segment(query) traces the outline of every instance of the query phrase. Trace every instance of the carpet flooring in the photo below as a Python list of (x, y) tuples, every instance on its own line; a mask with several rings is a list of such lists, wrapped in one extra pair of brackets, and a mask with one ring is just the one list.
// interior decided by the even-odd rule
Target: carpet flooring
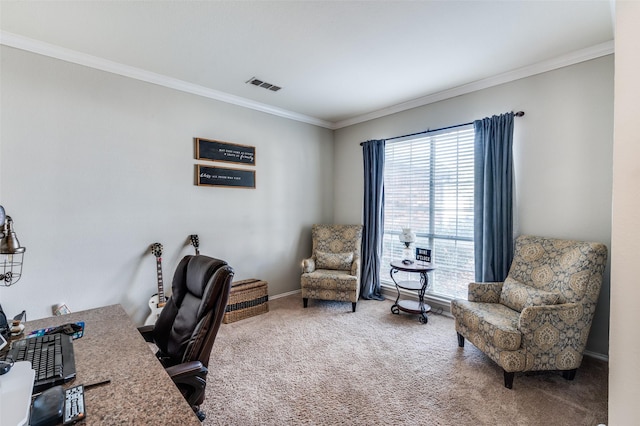
[(597, 425), (607, 423), (608, 363), (586, 356), (573, 381), (567, 381), (557, 372), (516, 373), (512, 391), (504, 387), (502, 370), (468, 341), (463, 349), (458, 347), (453, 320), (448, 316), (431, 314), (427, 325), (420, 324), (416, 315), (390, 313), (391, 301), (359, 301), (356, 314), (351, 312), (351, 304), (310, 300), (308, 309), (303, 309), (300, 294), (271, 300), (268, 313), (221, 326), (211, 356), (205, 402), (201, 407), (207, 415), (203, 425), (530, 425)]

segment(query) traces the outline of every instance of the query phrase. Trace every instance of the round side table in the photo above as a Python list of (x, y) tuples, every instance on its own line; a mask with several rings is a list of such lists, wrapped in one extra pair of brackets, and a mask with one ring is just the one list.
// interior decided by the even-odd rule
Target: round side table
[[(401, 311), (413, 314), (420, 314), (419, 321), (425, 325), (428, 321), (427, 313), (431, 311), (431, 306), (424, 302), (424, 296), (429, 284), (428, 273), (436, 268), (431, 263), (419, 262), (415, 262), (411, 264), (405, 264), (401, 261), (394, 261), (390, 263), (390, 275), (396, 287), (397, 293), (397, 297), (395, 302), (390, 309), (393, 314), (397, 314)], [(394, 275), (400, 271), (414, 273), (419, 273), (420, 280), (397, 281)], [(400, 289), (412, 291), (417, 291), (418, 297), (418, 301), (410, 300), (400, 300), (401, 295)]]

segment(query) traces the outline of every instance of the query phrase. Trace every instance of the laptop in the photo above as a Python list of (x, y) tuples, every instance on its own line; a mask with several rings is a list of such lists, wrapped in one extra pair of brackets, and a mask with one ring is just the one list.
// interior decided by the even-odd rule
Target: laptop
[(21, 361), (29, 361), (35, 371), (35, 376), (33, 388), (34, 393), (41, 392), (51, 387), (65, 383), (76, 377), (76, 371), (72, 337), (63, 333), (55, 333), (18, 340), (13, 342), (11, 348), (6, 356), (6, 360)]

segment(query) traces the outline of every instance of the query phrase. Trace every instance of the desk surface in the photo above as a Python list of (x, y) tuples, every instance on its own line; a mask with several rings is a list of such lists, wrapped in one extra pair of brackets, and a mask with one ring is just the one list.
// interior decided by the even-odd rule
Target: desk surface
[(67, 387), (79, 384), (87, 385), (110, 379), (109, 384), (85, 390), (85, 402), (87, 417), (83, 424), (90, 425), (107, 424), (111, 425), (124, 424), (159, 424), (201, 425), (194, 413), (155, 356), (152, 350), (139, 333), (136, 327), (119, 304), (27, 322), (25, 330), (25, 335), (34, 330), (79, 321), (85, 321), (84, 337), (74, 340), (74, 348), (77, 376)]

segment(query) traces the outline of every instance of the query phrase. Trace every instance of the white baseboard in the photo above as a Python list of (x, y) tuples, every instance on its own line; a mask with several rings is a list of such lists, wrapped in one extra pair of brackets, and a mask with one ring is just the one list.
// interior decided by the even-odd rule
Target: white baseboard
[(289, 291), (291, 292), (282, 293), (277, 295), (269, 296), (269, 300), (270, 298), (271, 300), (289, 296), (294, 294), (301, 293), (301, 289), (297, 289), (299, 290)]
[(590, 351), (585, 350), (583, 354), (586, 356), (600, 360), (608, 363), (609, 361), (608, 355), (606, 355)]

